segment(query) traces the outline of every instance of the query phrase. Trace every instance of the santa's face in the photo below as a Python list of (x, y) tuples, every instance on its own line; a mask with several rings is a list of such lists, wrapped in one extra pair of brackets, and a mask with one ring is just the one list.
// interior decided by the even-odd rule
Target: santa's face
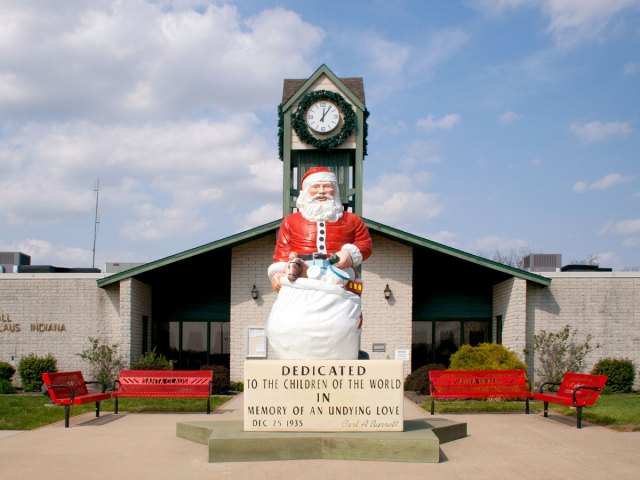
[(317, 182), (309, 186), (307, 191), (310, 198), (314, 201), (325, 201), (330, 198), (333, 198), (335, 192), (335, 188), (332, 182)]

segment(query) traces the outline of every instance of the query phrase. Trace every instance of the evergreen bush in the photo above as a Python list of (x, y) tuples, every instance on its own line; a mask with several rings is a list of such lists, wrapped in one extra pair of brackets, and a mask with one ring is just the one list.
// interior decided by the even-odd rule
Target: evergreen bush
[(18, 371), (21, 381), (22, 389), (27, 392), (37, 392), (41, 390), (43, 384), (42, 377), (42, 373), (53, 372), (57, 372), (57, 361), (54, 356), (50, 353), (45, 357), (40, 357), (33, 353), (20, 359), (18, 366)]
[(446, 370), (445, 366), (441, 364), (427, 364), (411, 372), (406, 378), (404, 384), (404, 391), (414, 391), (420, 394), (429, 394), (429, 372), (432, 370)]
[(12, 385), (10, 381), (4, 378), (0, 378), (0, 394), (12, 394), (16, 392), (16, 388)]
[(212, 387), (212, 394), (225, 394), (229, 391), (230, 387), (230, 373), (227, 367), (220, 365), (202, 365), (201, 370), (213, 370)]
[(596, 363), (591, 372), (592, 374), (603, 375), (607, 375), (608, 379), (602, 392), (603, 394), (620, 393), (628, 393), (632, 391), (635, 379), (635, 366), (632, 360), (628, 359), (607, 358), (603, 358)]
[(459, 350), (451, 356), (449, 370), (527, 370), (526, 364), (518, 358), (514, 352), (501, 345), (493, 343), (482, 343), (477, 346), (465, 345), (461, 346)]
[(230, 391), (239, 392), (243, 392), (244, 390), (244, 386), (243, 382), (239, 382), (241, 381), (237, 382), (230, 382), (230, 386), (229, 389)]
[(145, 353), (135, 362), (130, 366), (134, 370), (173, 370), (173, 365), (172, 361), (168, 360), (164, 355), (157, 353), (155, 347), (150, 351)]
[(6, 380), (10, 381), (14, 374), (15, 374), (16, 370), (12, 365), (6, 362), (0, 361), (0, 380)]

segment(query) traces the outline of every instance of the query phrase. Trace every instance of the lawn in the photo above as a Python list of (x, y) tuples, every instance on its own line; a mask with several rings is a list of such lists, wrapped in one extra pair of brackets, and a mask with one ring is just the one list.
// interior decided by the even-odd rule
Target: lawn
[[(41, 395), (17, 394), (15, 395), (0, 395), (0, 430), (31, 430), (64, 419), (64, 406), (50, 404), (47, 396)], [(182, 412), (201, 413), (206, 414), (206, 399), (119, 399), (119, 412), (159, 412), (170, 413)], [(71, 416), (95, 411), (95, 403), (82, 405), (72, 406), (70, 410)], [(211, 401), (211, 407), (213, 411), (232, 397), (226, 396), (212, 396)], [(108, 400), (100, 403), (101, 412), (114, 412), (114, 400)]]
[[(617, 430), (626, 431), (640, 431), (640, 393), (626, 394), (600, 395), (594, 406), (583, 408), (583, 419), (595, 423), (609, 426)], [(525, 412), (525, 401), (478, 401), (474, 400), (464, 401), (450, 400), (448, 401), (436, 401), (436, 413), (498, 412)], [(552, 411), (566, 415), (576, 417), (575, 409), (551, 404), (548, 406)], [(542, 412), (543, 408), (542, 402), (536, 401), (530, 401), (531, 412)], [(421, 405), (426, 410), (430, 411), (430, 401), (428, 397), (426, 402)]]

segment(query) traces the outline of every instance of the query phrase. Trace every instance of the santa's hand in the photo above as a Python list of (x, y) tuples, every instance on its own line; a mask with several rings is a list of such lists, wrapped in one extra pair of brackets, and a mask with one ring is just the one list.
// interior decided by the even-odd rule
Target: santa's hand
[(285, 272), (275, 272), (271, 278), (271, 282), (272, 288), (277, 294), (280, 290), (281, 286), (280, 280), (281, 282), (281, 278), (285, 276)]
[(351, 267), (353, 265), (352, 258), (349, 252), (345, 251), (346, 250), (342, 250), (336, 253), (336, 254), (340, 260), (334, 265), (338, 268), (343, 269)]

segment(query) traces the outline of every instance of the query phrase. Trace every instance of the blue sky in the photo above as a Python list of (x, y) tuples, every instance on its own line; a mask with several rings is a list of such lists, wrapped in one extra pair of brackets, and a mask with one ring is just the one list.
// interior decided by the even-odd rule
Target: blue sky
[(369, 112), (369, 154), (365, 161), (365, 217), (489, 258), (499, 252), (562, 253), (564, 264), (596, 255), (601, 266), (622, 270), (640, 268), (640, 0), (322, 1), (257, 1), (217, 2), (178, 0), (67, 1), (5, 0), (0, 6), (0, 250), (27, 252), (35, 265), (92, 266), (96, 179), (100, 179), (99, 225), (96, 248), (96, 267), (112, 261), (146, 262), (171, 255), (279, 218), (282, 169), (277, 156), (277, 108), (284, 78), (308, 78), (323, 62), (339, 76), (363, 76)]

